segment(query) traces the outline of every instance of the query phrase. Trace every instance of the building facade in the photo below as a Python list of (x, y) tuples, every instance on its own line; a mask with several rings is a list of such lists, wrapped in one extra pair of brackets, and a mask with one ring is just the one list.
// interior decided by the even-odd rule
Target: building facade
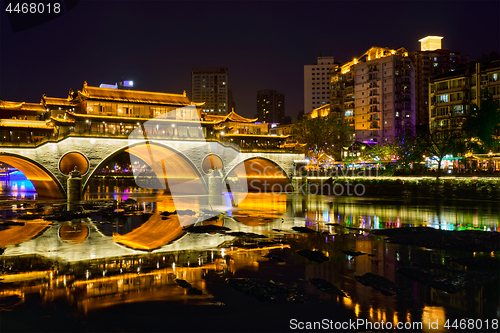
[(232, 110), (232, 102), (229, 97), (228, 80), (228, 68), (193, 68), (191, 75), (191, 101), (198, 103), (206, 102), (202, 110), (204, 112), (219, 115), (228, 115)]
[(410, 57), (415, 68), (415, 80), (416, 94), (415, 98), (416, 116), (416, 124), (417, 128), (428, 128), (429, 124), (429, 82), (431, 77), (452, 71), (464, 66), (467, 62), (467, 58), (458, 52), (442, 49), (441, 42), (443, 37), (437, 36), (428, 36), (419, 40), (421, 44), (421, 50), (410, 52)]
[(408, 129), (414, 129), (415, 121), (415, 70), (408, 56), (407, 50), (403, 48), (395, 49), (372, 47), (361, 56), (347, 63), (335, 66), (332, 71), (330, 82), (330, 106), (331, 112), (335, 113), (347, 124), (353, 127), (355, 133), (351, 141), (376, 143), (395, 142), (396, 138)]
[[(332, 71), (330, 83), (330, 106), (331, 112), (335, 114), (338, 118), (342, 119), (343, 123), (351, 127), (351, 132), (355, 133), (355, 119), (354, 115), (355, 101), (355, 79), (355, 71), (354, 69), (355, 63), (349, 63), (342, 65), (337, 65)], [(349, 141), (355, 141), (355, 134), (352, 134)]]
[(271, 123), (283, 123), (285, 118), (285, 98), (283, 93), (280, 93), (275, 90), (261, 90), (257, 92), (257, 117), (258, 121), (262, 122)]
[(317, 108), (329, 103), (330, 79), (330, 72), (334, 65), (334, 56), (328, 56), (324, 57), (318, 57), (315, 65), (304, 65), (304, 112), (305, 114)]
[[(500, 62), (497, 60), (485, 65), (476, 62), (472, 62), (465, 67), (451, 72), (433, 77), (430, 81), (429, 85), (430, 125), (430, 131), (460, 131), (470, 113), (472, 104), (474, 104), (480, 107), (481, 99), (485, 97), (486, 90), (496, 100), (500, 100)], [(499, 135), (497, 127), (496, 135)]]
[(403, 48), (396, 50), (373, 47), (364, 55), (355, 67), (355, 121), (356, 141), (380, 143), (392, 142), (407, 129), (414, 128), (415, 122), (415, 71), (408, 56), (408, 52)]

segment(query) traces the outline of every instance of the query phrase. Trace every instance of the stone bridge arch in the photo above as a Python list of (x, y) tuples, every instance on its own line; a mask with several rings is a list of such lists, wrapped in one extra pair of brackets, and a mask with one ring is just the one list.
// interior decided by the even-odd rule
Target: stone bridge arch
[[(131, 145), (138, 144), (145, 144), (147, 140), (132, 140), (110, 137), (89, 137), (72, 135), (61, 140), (46, 142), (36, 146), (30, 145), (24, 146), (20, 145), (0, 147), (0, 161), (4, 161), (8, 164), (6, 158), (12, 163), (18, 162), (12, 167), (18, 167), (23, 163), (28, 166), (25, 160), (30, 162), (32, 173), (41, 172), (42, 176), (39, 177), (42, 181), (37, 183), (36, 176), (30, 176), (35, 181), (34, 185), (39, 195), (57, 198), (64, 198), (66, 194), (67, 181), (68, 175), (60, 171), (60, 161), (71, 152), (82, 155), (81, 160), (88, 164), (88, 171), (82, 175), (82, 187), (87, 188), (88, 181), (110, 156), (126, 149)], [(207, 156), (214, 155), (220, 157), (223, 165), (222, 173), (225, 176), (234, 169), (237, 165), (246, 160), (257, 157), (267, 160), (272, 161), (284, 171), (288, 180), (293, 176), (294, 160), (303, 160), (305, 155), (285, 152), (240, 152), (235, 145), (223, 142), (199, 140), (149, 140), (150, 143), (168, 149), (183, 157), (187, 166), (196, 172), (204, 188), (208, 182), (208, 174), (203, 171), (203, 162)], [(15, 160), (6, 156), (12, 156), (19, 158)], [(44, 180), (50, 183), (43, 184)]]
[(225, 180), (229, 177), (237, 177), (241, 180), (247, 180), (247, 191), (275, 191), (280, 193), (290, 191), (294, 188), (291, 187), (291, 176), (288, 175), (284, 167), (277, 162), (270, 158), (265, 156), (246, 156), (232, 166), (225, 175), (224, 180)]
[[(208, 190), (206, 182), (198, 167), (184, 154), (180, 151), (172, 147), (161, 142), (153, 142), (140, 141), (132, 143), (128, 143), (111, 152), (96, 165), (91, 170), (83, 180), (82, 189), (84, 194), (93, 176), (100, 170), (113, 158), (123, 153), (128, 153), (136, 157), (144, 162), (151, 167), (151, 160), (156, 160), (157, 163), (161, 162), (157, 169), (153, 166), (155, 176), (159, 181), (159, 186), (147, 187), (145, 188), (166, 189), (174, 185), (181, 185), (182, 181), (178, 181), (182, 175), (191, 180), (190, 184), (196, 186), (197, 194), (201, 189), (204, 195)], [(170, 180), (166, 183), (166, 179), (167, 174), (171, 176)], [(178, 191), (183, 186), (176, 186), (176, 191)]]
[(0, 161), (13, 167), (23, 172), (27, 179), (31, 181), (36, 190), (37, 194), (42, 197), (48, 197), (61, 199), (66, 197), (66, 193), (64, 187), (59, 179), (54, 174), (41, 164), (32, 159), (21, 155), (9, 153), (0, 153)]

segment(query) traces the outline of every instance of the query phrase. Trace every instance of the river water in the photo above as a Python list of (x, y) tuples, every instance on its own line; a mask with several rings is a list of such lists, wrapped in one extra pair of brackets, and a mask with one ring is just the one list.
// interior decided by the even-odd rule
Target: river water
[[(448, 320), (471, 318), (491, 326), (492, 320), (500, 318), (500, 289), (497, 281), (449, 293), (412, 280), (398, 273), (399, 268), (416, 263), (430, 263), (443, 265), (451, 269), (468, 269), (449, 260), (466, 257), (489, 257), (500, 259), (500, 252), (477, 253), (433, 249), (387, 242), (384, 237), (371, 234), (372, 229), (424, 226), (445, 230), (480, 230), (497, 232), (500, 224), (500, 208), (497, 202), (448, 201), (444, 200), (321, 196), (315, 195), (250, 193), (236, 208), (231, 205), (231, 194), (227, 194), (213, 209), (225, 214), (197, 224), (225, 226), (232, 232), (251, 233), (255, 236), (238, 237), (225, 233), (191, 233), (184, 230), (180, 219), (162, 218), (160, 212), (189, 209), (197, 212), (204, 203), (205, 198), (191, 197), (179, 201), (157, 190), (138, 189), (123, 181), (95, 180), (86, 193), (87, 204), (79, 206), (75, 210), (90, 212), (90, 216), (69, 221), (48, 221), (42, 217), (67, 208), (64, 202), (38, 200), (33, 192), (4, 187), (0, 209), (2, 221), (24, 221), (24, 225), (0, 226), (0, 239), (2, 274), (0, 282), (0, 305), (4, 312), (26, 311), (23, 305), (34, 297), (41, 307), (56, 302), (65, 302), (76, 315), (83, 316), (118, 305), (154, 301), (216, 307), (219, 298), (213, 286), (226, 278), (237, 277), (269, 278), (288, 285), (300, 283), (305, 284), (303, 291), (312, 302), (330, 301), (371, 322), (422, 322), (422, 332), (459, 331), (442, 326)], [(409, 290), (409, 297), (387, 296), (372, 288), (359, 283), (355, 278), (366, 273), (378, 274)], [(346, 294), (347, 298), (330, 295), (302, 282), (312, 278), (322, 278), (334, 284)], [(321, 264), (310, 261), (295, 252), (303, 249), (320, 250), (329, 260)], [(176, 278), (186, 280), (201, 291), (203, 295), (192, 295), (174, 282)], [(118, 205), (114, 212), (105, 215), (100, 212), (115, 200), (119, 203), (129, 201), (128, 210)], [(292, 227), (308, 227), (316, 233), (301, 233), (293, 231)], [(283, 258), (285, 262), (275, 262), (263, 256), (271, 253)], [(22, 215), (40, 214), (37, 219), (26, 220), (17, 219)], [(355, 257), (347, 255), (343, 251), (360, 251), (366, 253)], [(487, 274), (500, 275), (499, 267), (493, 267)], [(438, 329), (427, 327), (430, 323), (439, 322)], [(184, 218), (199, 219), (199, 213)]]

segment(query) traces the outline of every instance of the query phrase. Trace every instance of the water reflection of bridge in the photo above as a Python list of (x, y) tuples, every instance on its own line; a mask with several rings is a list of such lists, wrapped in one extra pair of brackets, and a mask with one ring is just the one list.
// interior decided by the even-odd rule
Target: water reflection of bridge
[[(175, 216), (163, 220), (161, 215), (153, 214), (143, 225), (124, 235), (107, 236), (101, 232), (95, 222), (88, 220), (72, 224), (68, 222), (51, 224), (42, 220), (26, 222), (24, 226), (13, 226), (8, 229), (0, 231), (0, 247), (4, 247), (3, 257), (31, 255), (39, 255), (56, 261), (71, 262), (110, 258), (148, 253), (159, 253), (175, 251), (197, 251), (214, 249), (224, 242), (234, 240), (234, 236), (225, 234), (189, 233), (184, 230)], [(223, 226), (231, 229), (231, 231), (254, 232), (263, 227), (249, 222), (243, 218), (244, 222), (240, 223), (235, 218), (223, 218)], [(271, 224), (276, 223), (281, 227), (281, 220), (269, 220), (263, 223)]]

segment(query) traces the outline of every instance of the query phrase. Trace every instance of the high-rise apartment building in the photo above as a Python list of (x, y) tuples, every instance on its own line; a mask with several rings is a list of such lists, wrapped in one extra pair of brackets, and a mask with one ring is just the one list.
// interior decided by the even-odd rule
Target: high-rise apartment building
[(229, 99), (228, 78), (228, 68), (193, 68), (191, 76), (191, 100), (197, 102), (205, 102), (205, 104), (202, 111), (210, 114), (225, 115), (231, 112), (232, 106)]
[(467, 58), (458, 52), (442, 49), (441, 42), (443, 37), (437, 36), (428, 36), (419, 40), (421, 44), (421, 50), (410, 52), (410, 57), (415, 68), (416, 106), (416, 123), (417, 127), (426, 128), (429, 126), (429, 91), (428, 87), (430, 78), (437, 75), (453, 71), (467, 63)]
[[(500, 64), (498, 60), (485, 65), (475, 62), (470, 63), (465, 67), (433, 77), (430, 82), (429, 87), (430, 121), (430, 131), (456, 131), (461, 130), (462, 126), (469, 115), (473, 104), (481, 106), (481, 101), (487, 90), (494, 100), (500, 100)], [(495, 135), (499, 135), (498, 128)]]
[(331, 83), (331, 99), (330, 104), (331, 112), (335, 112), (345, 123), (354, 127), (355, 133), (354, 141), (379, 143), (392, 142), (407, 129), (413, 129), (415, 121), (415, 73), (406, 49), (400, 48), (396, 50), (378, 47), (372, 47), (360, 57), (349, 62), (335, 67), (332, 72)]
[(283, 93), (279, 93), (275, 90), (262, 90), (257, 92), (257, 115), (258, 121), (270, 123), (283, 123), (285, 116), (285, 101)]
[(392, 50), (385, 48), (373, 47), (362, 56), (355, 67), (355, 119), (356, 141), (387, 142), (392, 142), (407, 129), (413, 129), (415, 122), (415, 71), (408, 56), (408, 52), (403, 48)]
[(304, 65), (304, 113), (307, 113), (317, 108), (329, 103), (329, 93), (330, 71), (334, 66), (334, 56), (328, 56), (324, 57), (318, 57), (316, 65)]
[(354, 69), (355, 63), (351, 62), (343, 65), (336, 65), (331, 72), (330, 101), (330, 111), (340, 119), (342, 119), (343, 123), (350, 126), (353, 133), (349, 139), (349, 141), (355, 141), (355, 124), (354, 120), (355, 96), (355, 84), (354, 86), (355, 73)]

